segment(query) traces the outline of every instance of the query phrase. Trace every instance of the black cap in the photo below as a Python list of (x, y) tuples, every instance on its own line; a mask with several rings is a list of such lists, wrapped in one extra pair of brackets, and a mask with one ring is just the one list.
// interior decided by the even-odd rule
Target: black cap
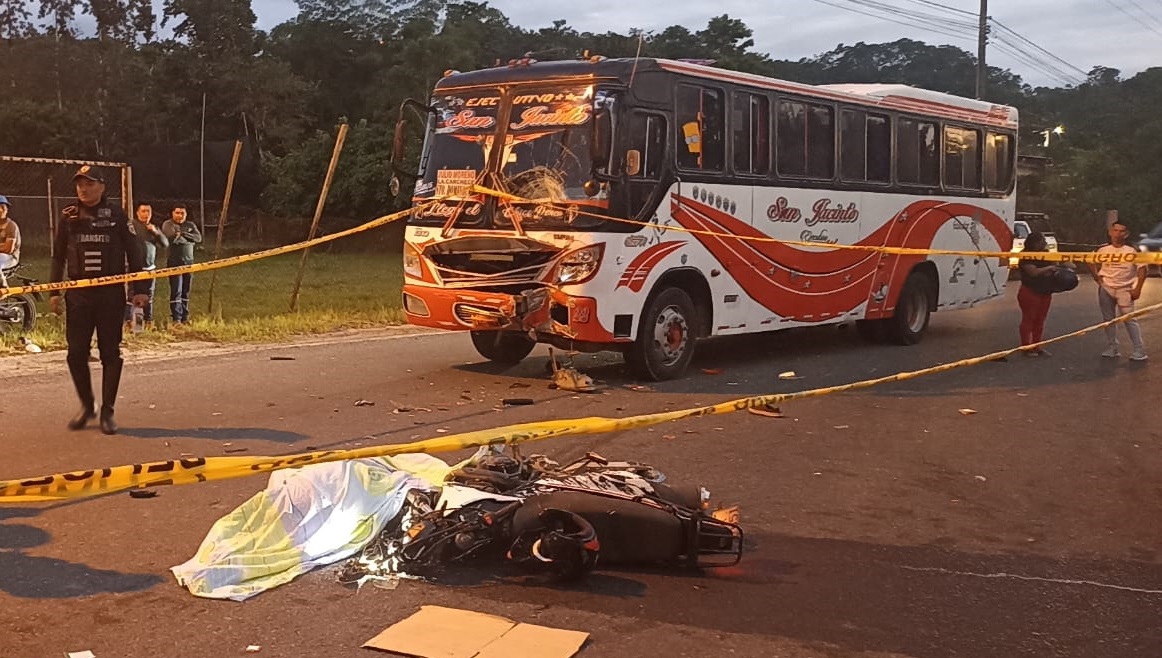
[(76, 173), (73, 178), (74, 182), (79, 178), (86, 178), (90, 180), (102, 183), (105, 183), (104, 178), (100, 171), (89, 165), (83, 165)]

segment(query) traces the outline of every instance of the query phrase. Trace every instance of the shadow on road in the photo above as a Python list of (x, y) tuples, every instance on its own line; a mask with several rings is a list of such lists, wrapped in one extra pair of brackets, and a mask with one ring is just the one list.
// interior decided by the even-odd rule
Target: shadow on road
[(135, 427), (133, 428), (121, 428), (118, 434), (129, 437), (147, 439), (171, 439), (184, 438), (205, 439), (217, 441), (260, 440), (289, 444), (308, 439), (308, 436), (300, 433), (266, 428), (235, 428), (231, 427), (215, 428), (187, 428), (183, 429), (146, 427)]
[(25, 524), (5, 522), (10, 519), (35, 517), (43, 511), (60, 505), (41, 508), (0, 507), (0, 591), (15, 597), (41, 599), (59, 599), (83, 597), (106, 593), (120, 593), (142, 591), (159, 584), (164, 579), (154, 574), (137, 574), (108, 570), (95, 569), (88, 566), (56, 558), (29, 555), (25, 551), (49, 544), (52, 535), (46, 530)]

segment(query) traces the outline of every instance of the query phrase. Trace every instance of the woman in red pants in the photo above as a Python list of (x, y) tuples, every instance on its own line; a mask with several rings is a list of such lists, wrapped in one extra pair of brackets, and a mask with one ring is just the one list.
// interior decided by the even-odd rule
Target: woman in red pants
[[(1040, 342), (1051, 303), (1053, 291), (1053, 278), (1057, 268), (1043, 260), (1021, 259), (1018, 265), (1021, 282), (1017, 297), (1022, 316), (1020, 327), (1020, 341), (1022, 346)], [(1047, 252), (1047, 245), (1044, 235), (1039, 232), (1033, 232), (1025, 239), (1024, 252)], [(1027, 357), (1049, 356), (1048, 352), (1040, 348), (1024, 351)]]

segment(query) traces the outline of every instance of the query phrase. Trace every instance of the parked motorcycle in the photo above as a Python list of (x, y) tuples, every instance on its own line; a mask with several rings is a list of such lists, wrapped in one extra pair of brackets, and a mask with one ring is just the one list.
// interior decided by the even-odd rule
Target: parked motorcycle
[(36, 303), (42, 299), (39, 292), (8, 295), (3, 292), (10, 287), (17, 285), (22, 286), (34, 285), (38, 281), (16, 274), (22, 266), (18, 264), (14, 267), (4, 270), (0, 270), (0, 333), (24, 334), (32, 331), (36, 324), (37, 314)]

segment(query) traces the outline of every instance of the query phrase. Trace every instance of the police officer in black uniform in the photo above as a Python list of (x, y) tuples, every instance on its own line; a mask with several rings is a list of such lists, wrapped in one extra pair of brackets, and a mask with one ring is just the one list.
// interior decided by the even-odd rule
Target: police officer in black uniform
[[(63, 209), (55, 238), (51, 275), (51, 282), (62, 282), (66, 267), (70, 280), (84, 279), (142, 271), (143, 255), (130, 222), (121, 208), (109, 203), (105, 193), (105, 182), (100, 172), (86, 165), (74, 175), (78, 202)], [(123, 362), (120, 352), (125, 304), (125, 291), (123, 282), (108, 285), (68, 290), (65, 296), (66, 313), (67, 363), (82, 407), (79, 414), (68, 423), (69, 430), (81, 430), (95, 415), (95, 402), (89, 370), (90, 343), (95, 329), (103, 373), (100, 427), (104, 434), (114, 434), (117, 430), (113, 415)], [(133, 304), (143, 305), (148, 298), (149, 280), (130, 283), (134, 291)], [(50, 299), (51, 311), (59, 313), (60, 293), (54, 290)]]

